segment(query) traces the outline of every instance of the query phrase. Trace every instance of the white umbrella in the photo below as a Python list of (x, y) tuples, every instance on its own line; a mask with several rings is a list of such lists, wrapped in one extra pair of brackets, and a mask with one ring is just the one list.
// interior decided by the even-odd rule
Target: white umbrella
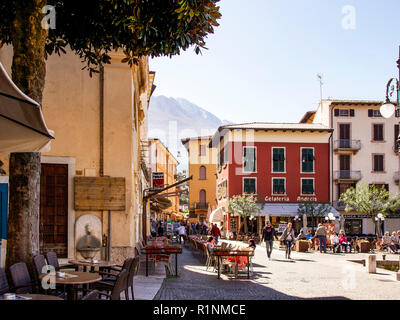
[(35, 101), (26, 95), (14, 84), (1, 63), (0, 64), (0, 153), (19, 152), (34, 152), (45, 151), (48, 147), (50, 142), (53, 138), (54, 133), (50, 130), (46, 126), (40, 105)]

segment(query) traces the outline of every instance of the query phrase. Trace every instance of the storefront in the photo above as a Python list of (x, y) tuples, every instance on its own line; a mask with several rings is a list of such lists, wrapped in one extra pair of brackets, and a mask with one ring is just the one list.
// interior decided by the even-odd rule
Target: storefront
[[(343, 213), (344, 221), (344, 229), (346, 234), (351, 235), (357, 236), (366, 235), (376, 235), (377, 233), (376, 223), (370, 215), (356, 214), (349, 214)], [(394, 231), (400, 230), (400, 215), (391, 215), (383, 217), (385, 219), (379, 222), (381, 230), (381, 234), (387, 231), (391, 233)]]

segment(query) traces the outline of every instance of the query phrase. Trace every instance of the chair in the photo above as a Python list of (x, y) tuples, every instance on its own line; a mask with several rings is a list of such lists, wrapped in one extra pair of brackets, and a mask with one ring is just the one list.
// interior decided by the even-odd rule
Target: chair
[(97, 290), (92, 290), (92, 291), (83, 297), (82, 298), (81, 300), (87, 301), (88, 300), (100, 300), (101, 293)]
[[(111, 291), (110, 292), (110, 293), (99, 292), (99, 295), (102, 295), (107, 297), (111, 300), (121, 300), (121, 294), (123, 291), (126, 296), (127, 288), (128, 270), (122, 270), (118, 276), (117, 274), (116, 280), (113, 284), (111, 288), (109, 287), (106, 289), (102, 289), (102, 285), (104, 285), (104, 281), (100, 281), (94, 284), (95, 289), (100, 288), (99, 290)], [(110, 284), (106, 283), (106, 287)], [(125, 296), (126, 301), (128, 297)]]
[(129, 271), (131, 267), (131, 263), (132, 263), (134, 259), (132, 258), (126, 258), (122, 266), (120, 268), (114, 267), (108, 267), (104, 269), (110, 270), (108, 272), (104, 271), (99, 271), (99, 274), (103, 276), (103, 277), (102, 281), (115, 282), (117, 278), (118, 274), (112, 272), (112, 271), (120, 273), (121, 272), (124, 270), (128, 270)]
[(68, 265), (64, 265), (60, 267), (58, 260), (58, 258), (56, 252), (47, 252), (46, 257), (47, 263), (49, 266), (53, 266), (55, 269), (55, 271), (59, 271), (62, 269), (72, 269), (76, 270), (78, 266), (70, 264)]
[(7, 279), (6, 274), (3, 268), (0, 268), (0, 294), (8, 293), (9, 291), (9, 287)]
[(133, 284), (134, 280), (134, 276), (137, 275), (140, 263), (140, 259), (139, 257), (135, 257), (131, 263), (127, 279), (127, 287), (126, 296), (128, 301), (129, 299), (129, 291), (128, 293), (129, 287), (131, 288), (132, 300), (134, 300), (134, 286)]
[(20, 262), (20, 263), (13, 264), (9, 269), (10, 274), (12, 282), (13, 282), (13, 286), (12, 290), (16, 293), (30, 294), (33, 290), (33, 284), (30, 277), (27, 266), (24, 262)]
[(35, 271), (36, 271), (35, 275), (35, 279), (38, 290), (39, 291), (43, 291), (39, 289), (42, 287), (40, 285), (40, 280), (39, 278), (42, 273), (44, 273), (43, 271), (45, 267), (47, 267), (46, 261), (44, 256), (42, 254), (38, 254), (33, 257), (33, 264), (35, 267)]

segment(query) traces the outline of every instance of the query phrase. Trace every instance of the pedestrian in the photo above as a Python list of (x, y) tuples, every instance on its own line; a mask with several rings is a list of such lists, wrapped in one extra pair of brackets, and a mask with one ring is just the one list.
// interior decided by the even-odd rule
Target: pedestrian
[(180, 245), (181, 243), (182, 245), (182, 238), (184, 243), (184, 237), (186, 233), (186, 230), (184, 225), (182, 224), (177, 228), (179, 240)]
[(326, 245), (327, 243), (326, 235), (327, 237), (327, 231), (325, 227), (321, 222), (319, 225), (318, 223), (318, 227), (315, 233), (315, 237), (317, 237), (319, 241), (319, 249), (321, 254), (322, 252), (323, 250), (325, 254), (326, 253), (327, 253)]
[(271, 224), (269, 220), (267, 220), (266, 225), (263, 230), (262, 233), (262, 240), (265, 241), (266, 245), (267, 256), (269, 260), (272, 260), (271, 256), (273, 247), (273, 243), (274, 237), (277, 241), (278, 240), (275, 229)]
[(221, 233), (219, 228), (218, 228), (217, 224), (214, 224), (211, 230), (211, 234), (214, 238), (215, 243), (217, 246), (218, 242), (220, 236), (221, 238)]
[(208, 233), (208, 228), (206, 223), (204, 223), (202, 227), (202, 233), (203, 235), (207, 235)]
[(284, 240), (286, 247), (285, 259), (291, 259), (290, 255), (291, 253), (291, 249), (293, 241), (295, 241), (295, 233), (293, 228), (292, 227), (292, 223), (288, 223), (287, 227), (286, 228), (283, 232), (281, 238), (281, 240)]
[(196, 231), (196, 234), (199, 235), (200, 233), (200, 224), (201, 223), (197, 222), (195, 227)]
[(157, 235), (158, 237), (162, 237), (164, 234), (164, 230), (162, 226), (161, 222), (158, 223), (157, 231)]

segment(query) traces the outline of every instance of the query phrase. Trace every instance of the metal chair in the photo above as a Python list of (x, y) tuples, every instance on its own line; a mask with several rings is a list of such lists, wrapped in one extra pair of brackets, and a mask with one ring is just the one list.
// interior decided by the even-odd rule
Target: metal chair
[[(122, 270), (120, 274), (117, 277), (111, 288), (108, 288), (104, 290), (110, 292), (110, 293), (99, 292), (99, 295), (102, 295), (107, 297), (111, 300), (121, 300), (121, 293), (124, 292), (126, 301), (128, 297), (126, 297), (127, 287), (128, 271), (126, 270)], [(98, 290), (102, 290), (101, 287), (104, 281), (100, 281), (96, 283), (95, 284), (96, 289), (101, 288)]]
[(8, 293), (10, 288), (9, 287), (5, 271), (3, 270), (5, 269), (0, 268), (0, 294)]
[(138, 268), (140, 264), (140, 259), (139, 257), (135, 257), (131, 263), (127, 279), (127, 284), (126, 297), (128, 301), (129, 299), (129, 288), (131, 288), (132, 301), (133, 299), (134, 301), (134, 287), (133, 283), (134, 281), (134, 277), (138, 272)]
[(30, 277), (27, 266), (24, 262), (20, 262), (20, 263), (13, 264), (9, 269), (10, 274), (12, 282), (13, 282), (13, 286), (12, 290), (16, 293), (24, 293), (29, 294), (33, 292), (33, 284)]
[(81, 300), (87, 301), (88, 300), (100, 300), (100, 296), (101, 296), (100, 292), (97, 290), (92, 290), (92, 291), (83, 297), (82, 298)]
[(62, 269), (72, 269), (77, 270), (77, 266), (72, 264), (64, 265), (60, 267), (58, 260), (58, 258), (56, 252), (47, 252), (46, 256), (47, 264), (54, 267), (56, 271), (60, 271)]

